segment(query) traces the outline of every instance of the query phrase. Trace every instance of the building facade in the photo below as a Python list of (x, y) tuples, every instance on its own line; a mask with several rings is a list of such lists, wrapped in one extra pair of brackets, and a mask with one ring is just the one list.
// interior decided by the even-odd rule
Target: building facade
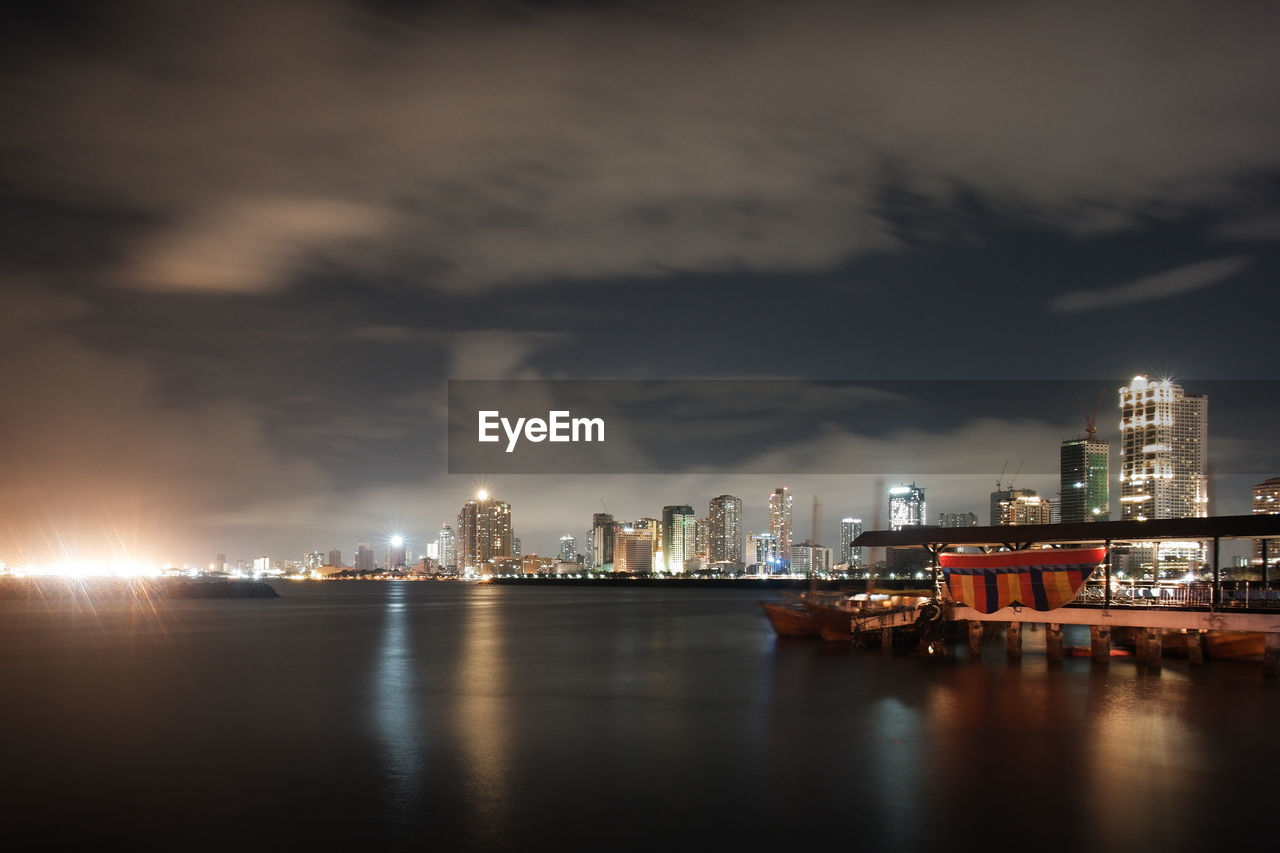
[(662, 556), (660, 570), (671, 573), (684, 573), (696, 554), (696, 532), (697, 522), (696, 515), (692, 507), (687, 505), (670, 505), (664, 507), (662, 513), (660, 551)]
[(463, 505), (458, 517), (457, 549), (458, 569), (484, 573), (493, 569), (495, 558), (515, 556), (511, 528), (511, 508), (508, 502), (493, 499), (482, 491), (472, 500)]
[(900, 485), (889, 490), (889, 517), (891, 530), (900, 530), (908, 526), (923, 526), (926, 513), (925, 489), (919, 487), (913, 482), (910, 486)]
[(858, 566), (863, 565), (863, 555), (861, 546), (856, 547), (851, 544), (863, 531), (863, 522), (860, 518), (846, 517), (841, 520), (840, 527), (840, 563), (852, 566)]
[(1207, 396), (1185, 394), (1182, 387), (1167, 380), (1151, 381), (1145, 376), (1136, 376), (1129, 385), (1119, 389), (1120, 423), (1120, 508), (1122, 521), (1208, 516), (1207, 476)]
[(1110, 513), (1109, 498), (1109, 444), (1094, 438), (1063, 440), (1060, 451), (1059, 521), (1063, 523), (1077, 523), (1109, 520)]
[(732, 495), (722, 495), (709, 500), (708, 523), (708, 559), (711, 564), (722, 564), (743, 565), (743, 553), (742, 500)]
[(776, 537), (781, 558), (784, 564), (790, 564), (790, 551), (793, 540), (793, 498), (787, 486), (777, 488), (770, 494), (768, 502), (768, 513), (769, 521), (768, 532)]

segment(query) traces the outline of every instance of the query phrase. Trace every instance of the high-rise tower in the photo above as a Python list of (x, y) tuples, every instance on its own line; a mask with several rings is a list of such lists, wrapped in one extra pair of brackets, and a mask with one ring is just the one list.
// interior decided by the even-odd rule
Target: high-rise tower
[(696, 548), (696, 516), (692, 507), (687, 505), (671, 505), (663, 507), (662, 516), (661, 541), (664, 571), (671, 573), (683, 573), (693, 558)]
[(1090, 435), (1086, 438), (1062, 441), (1060, 452), (1060, 522), (1065, 523), (1077, 523), (1109, 520), (1109, 444)]
[(709, 559), (711, 563), (743, 564), (742, 499), (729, 495), (722, 495), (709, 500), (708, 525), (708, 539)]
[(863, 565), (862, 547), (855, 547), (851, 544), (855, 538), (863, 532), (863, 525), (862, 520), (858, 518), (847, 517), (841, 520), (840, 529), (840, 563), (850, 565)]
[(1207, 396), (1184, 394), (1182, 387), (1167, 380), (1151, 381), (1145, 376), (1135, 376), (1129, 385), (1119, 389), (1121, 450), (1120, 507), (1122, 520), (1137, 520), (1208, 516), (1207, 476)]
[(494, 558), (513, 555), (513, 545), (511, 529), (511, 509), (509, 503), (491, 498), (485, 491), (480, 491), (476, 498), (463, 505), (458, 517), (458, 563), (460, 568), (468, 568), (477, 571), (490, 567)]
[(792, 516), (793, 499), (788, 487), (776, 488), (769, 496), (769, 525), (768, 532), (776, 537), (780, 557), (785, 565), (789, 565), (791, 558), (790, 552), (793, 541)]
[(910, 486), (902, 485), (890, 489), (889, 516), (891, 530), (900, 530), (904, 527), (923, 525), (926, 513), (925, 490), (912, 483)]

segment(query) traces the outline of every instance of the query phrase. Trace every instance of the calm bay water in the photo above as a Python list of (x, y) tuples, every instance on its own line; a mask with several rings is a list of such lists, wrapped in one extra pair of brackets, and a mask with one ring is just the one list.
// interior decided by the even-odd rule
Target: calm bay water
[(95, 608), (0, 601), (0, 779), (5, 839), (163, 849), (413, 848), (502, 850), (803, 849), (817, 843), (911, 851), (961, 841), (1055, 849), (1216, 849), (1232, 844), (1271, 848), (1280, 778), (1280, 689), (1253, 664), (1217, 662), (1195, 669), (1175, 660), (1153, 673), (1124, 658), (1097, 670), (1084, 658), (1049, 667), (1028, 632), (1023, 664), (1010, 667), (994, 645), (981, 661), (925, 659), (774, 637), (750, 590), (488, 587), (451, 583), (280, 583), (278, 600), (167, 601)]

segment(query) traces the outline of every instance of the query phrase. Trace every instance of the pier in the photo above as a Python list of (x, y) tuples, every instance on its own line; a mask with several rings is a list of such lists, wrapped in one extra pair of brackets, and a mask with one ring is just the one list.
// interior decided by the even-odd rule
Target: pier
[[(1052, 662), (1063, 659), (1062, 625), (1084, 625), (1090, 628), (1090, 655), (1097, 664), (1109, 662), (1114, 629), (1134, 632), (1135, 656), (1147, 666), (1159, 667), (1166, 634), (1185, 635), (1188, 660), (1193, 664), (1204, 663), (1206, 641), (1256, 643), (1267, 677), (1280, 677), (1280, 589), (1272, 589), (1267, 553), (1275, 554), (1280, 545), (1280, 514), (1156, 520), (959, 528), (913, 527), (895, 531), (867, 531), (852, 542), (856, 547), (921, 548), (928, 552), (930, 567), (941, 606), (941, 623), (966, 623), (969, 650), (976, 654), (981, 648), (985, 625), (1005, 624), (1008, 659), (1021, 659), (1023, 625), (1044, 625), (1046, 654)], [(1037, 546), (1061, 547), (1101, 544), (1105, 549), (1104, 561), (1070, 604), (1050, 610), (1035, 610), (1023, 603), (984, 613), (965, 602), (953, 600), (940, 574), (938, 556), (954, 548), (979, 549), (984, 553), (1027, 550)], [(1157, 544), (1163, 541), (1206, 542), (1209, 560), (1203, 571), (1204, 579), (1189, 583), (1166, 583), (1113, 579), (1112, 574), (1112, 546)], [(1222, 540), (1260, 540), (1262, 544), (1261, 580), (1227, 581), (1219, 563)], [(880, 631), (882, 637), (895, 629), (916, 624), (919, 613), (908, 610), (851, 619), (854, 635)], [(945, 651), (941, 629), (920, 642), (928, 651)], [(956, 637), (958, 625), (952, 624), (949, 634)]]

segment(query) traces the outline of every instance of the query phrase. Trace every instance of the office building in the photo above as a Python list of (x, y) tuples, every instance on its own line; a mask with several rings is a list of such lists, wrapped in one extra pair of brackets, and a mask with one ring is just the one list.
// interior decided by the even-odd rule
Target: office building
[(760, 574), (778, 573), (785, 571), (779, 553), (777, 539), (774, 535), (766, 533), (752, 534), (748, 536), (747, 564), (755, 567), (756, 572)]
[(571, 535), (566, 534), (560, 538), (560, 548), (559, 550), (560, 560), (564, 562), (574, 562), (577, 558), (577, 539)]
[(662, 570), (671, 573), (683, 573), (694, 557), (696, 550), (696, 534), (697, 520), (693, 507), (686, 505), (671, 505), (663, 507), (660, 548), (662, 555)]
[(1060, 450), (1060, 479), (1058, 520), (1064, 523), (1077, 523), (1109, 520), (1109, 444), (1091, 437), (1063, 441)]

